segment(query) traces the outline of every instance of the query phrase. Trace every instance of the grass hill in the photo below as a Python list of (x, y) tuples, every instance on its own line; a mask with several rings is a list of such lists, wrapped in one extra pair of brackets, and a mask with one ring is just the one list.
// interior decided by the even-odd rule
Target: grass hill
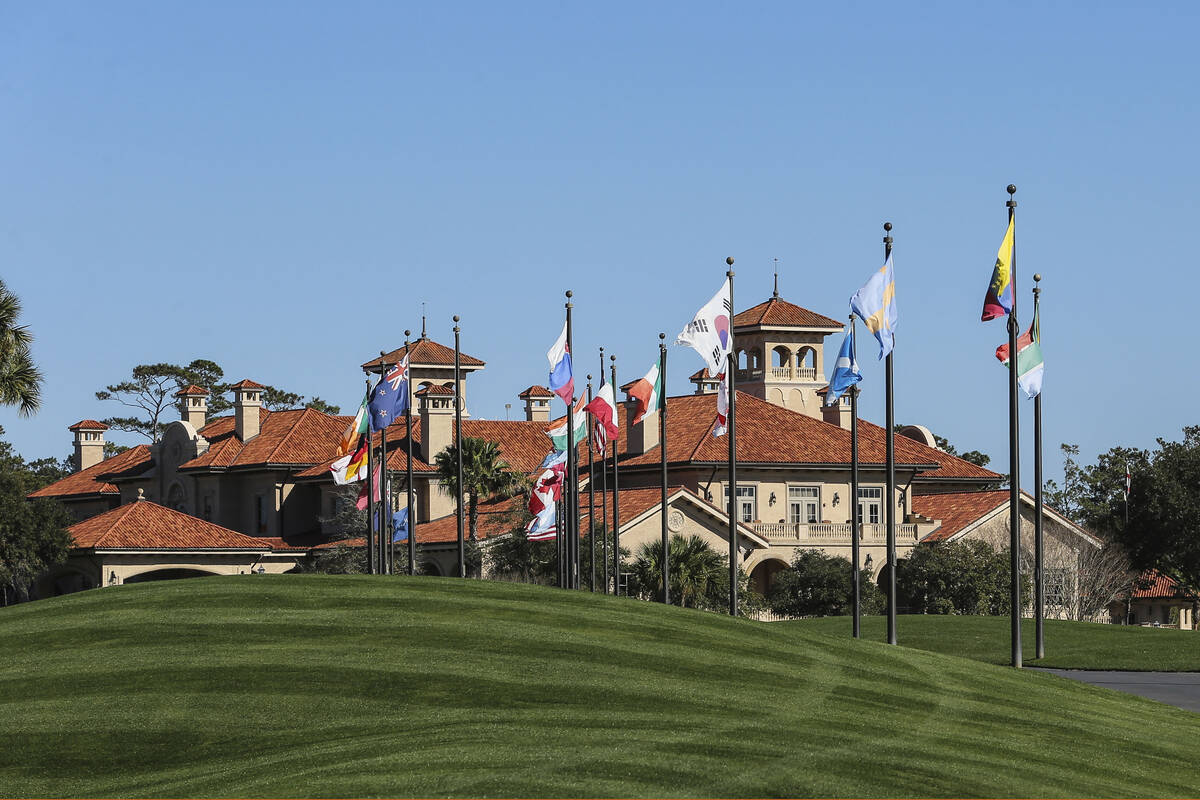
[(799, 625), (764, 624), (614, 598), (493, 582), (341, 576), (263, 576), (188, 580), (109, 588), (0, 610), (0, 793), (12, 796), (297, 796), (442, 795), (603, 796), (937, 795), (952, 796), (1194, 796), (1200, 777), (1195, 755), (1200, 715), (1061, 679), (933, 653), (825, 635)]
[[(1066, 669), (1200, 671), (1200, 633), (1171, 629), (1045, 620), (1046, 659), (1035, 660), (1035, 628), (1033, 619), (1025, 619), (1022, 625), (1022, 657), (1025, 665)], [(897, 639), (902, 646), (959, 656), (1001, 665), (1011, 663), (1010, 617), (912, 615), (899, 617), (897, 621)], [(852, 624), (849, 617), (828, 617), (780, 623), (789, 626), (798, 626), (810, 632), (839, 636), (849, 636)], [(862, 636), (869, 641), (886, 642), (886, 617), (863, 617)]]

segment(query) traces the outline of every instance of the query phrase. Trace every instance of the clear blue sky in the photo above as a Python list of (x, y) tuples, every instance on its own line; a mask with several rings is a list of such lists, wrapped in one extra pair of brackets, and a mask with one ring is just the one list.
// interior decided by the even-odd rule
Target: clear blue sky
[[(1003, 322), (979, 323), (981, 300), (1005, 223), (1005, 184), (1018, 184), (1018, 296), (1027, 304), (1033, 271), (1044, 273), (1045, 441), (1080, 443), (1087, 459), (1117, 443), (1145, 447), (1193, 422), (1200, 385), (1191, 348), (1198, 283), (1193, 262), (1198, 202), (1196, 4), (925, 4), (677, 3), (164, 4), (8, 3), (0, 16), (0, 275), (22, 299), (46, 380), (43, 411), (30, 421), (0, 409), (5, 434), (27, 458), (69, 452), (68, 424), (121, 411), (92, 394), (142, 362), (214, 359), (232, 380), (250, 378), (351, 407), (362, 394), (361, 361), (398, 345), (427, 302), (432, 337), (451, 344), (451, 314), (461, 314), (463, 350), (489, 363), (471, 382), (470, 409), (478, 417), (501, 418), (521, 388), (546, 379), (545, 351), (559, 331), (565, 288), (576, 292), (576, 358), (591, 369), (600, 344), (618, 354), (621, 381), (643, 374), (655, 356), (658, 331), (674, 335), (721, 283), (726, 255), (737, 257), (736, 303), (743, 309), (770, 296), (772, 258), (780, 258), (783, 297), (829, 316), (844, 316), (849, 296), (881, 262), (881, 223), (893, 221), (900, 321), (897, 352), (897, 420), (924, 423), (963, 449), (982, 449), (1007, 471), (1006, 376), (991, 354), (1005, 338)], [(882, 422), (882, 368), (864, 346), (864, 417)], [(670, 392), (684, 393), (700, 359), (687, 348), (671, 349)]]

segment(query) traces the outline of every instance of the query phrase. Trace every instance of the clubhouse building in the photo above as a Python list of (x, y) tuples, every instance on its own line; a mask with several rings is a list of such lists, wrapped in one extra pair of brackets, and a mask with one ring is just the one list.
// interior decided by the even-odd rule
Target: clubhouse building
[[(340, 534), (333, 521), (345, 497), (328, 470), (350, 418), (307, 409), (272, 412), (262, 407), (262, 385), (245, 379), (232, 387), (233, 415), (208, 419), (206, 388), (188, 385), (177, 394), (180, 418), (167, 425), (160, 441), (103, 458), (105, 425), (89, 418), (72, 425), (77, 472), (32, 494), (61, 500), (78, 519), (71, 559), (35, 587), (41, 596), (126, 582), (190, 575), (288, 571)], [(928, 428), (908, 425), (896, 438), (896, 492), (885, 497), (885, 430), (859, 420), (860, 488), (852, 498), (849, 399), (824, 407), (826, 337), (842, 332), (844, 324), (774, 296), (733, 318), (737, 358), (737, 552), (754, 588), (764, 592), (798, 548), (811, 548), (850, 558), (852, 544), (851, 503), (862, 508), (860, 567), (876, 575), (885, 563), (885, 503), (896, 509), (898, 556), (923, 543), (974, 538), (1006, 546), (1008, 491), (996, 491), (1004, 476), (939, 450)], [(587, 508), (589, 492), (581, 491), (582, 514), (619, 527), (621, 545), (633, 553), (642, 542), (657, 540), (664, 511), (670, 531), (702, 535), (718, 552), (728, 552), (726, 439), (710, 436), (716, 413), (716, 385), (702, 370), (691, 377), (691, 392), (668, 397), (667, 457), (670, 489), (666, 509), (660, 504), (660, 434), (656, 414), (633, 426), (634, 403), (625, 401), (617, 447), (621, 479), (619, 520), (612, 517), (612, 493), (604, 494), (597, 476), (596, 508)], [(454, 441), (456, 401), (463, 406), (462, 435), (493, 441), (513, 470), (533, 475), (551, 448), (551, 392), (537, 385), (519, 392), (524, 420), (473, 420), (466, 411), (468, 377), (486, 363), (464, 353), (460, 384), (453, 383), (453, 350), (424, 336), (404, 348), (361, 364), (369, 373), (409, 355), (413, 412), (414, 514), (422, 569), (432, 574), (452, 574), (456, 560), (455, 502), (439, 480), (434, 457)], [(1073, 566), (1085, 548), (1100, 548), (1099, 540), (1060, 514), (1045, 513), (1047, 587), (1074, 592)], [(408, 444), (403, 419), (385, 431), (396, 508), (404, 505)], [(512, 532), (513, 499), (481, 498), (480, 546)], [(1032, 553), (1032, 500), (1022, 497), (1023, 548)], [(583, 445), (580, 472), (587, 482), (587, 456)]]

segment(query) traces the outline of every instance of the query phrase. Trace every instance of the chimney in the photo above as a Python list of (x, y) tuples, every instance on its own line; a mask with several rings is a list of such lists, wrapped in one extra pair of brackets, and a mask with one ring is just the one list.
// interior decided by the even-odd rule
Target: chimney
[(702, 368), (688, 378), (696, 386), (694, 394), (699, 395), (717, 393), (720, 381), (716, 378), (710, 377), (707, 372), (707, 368)]
[(833, 405), (825, 405), (828, 386), (816, 392), (821, 411), (823, 421), (840, 427), (846, 430), (851, 430), (852, 422), (850, 392), (856, 390), (855, 386), (849, 389), (839, 397)]
[(260, 428), (261, 398), (263, 386), (249, 380), (244, 380), (229, 387), (234, 393), (235, 421), (235, 433), (243, 443), (258, 435)]
[(429, 385), (417, 391), (421, 439), (421, 458), (427, 463), (432, 464), (437, 454), (451, 445), (453, 441), (454, 407), (454, 393), (451, 388), (434, 385)]
[(195, 385), (190, 385), (173, 395), (179, 399), (179, 408), (181, 420), (188, 423), (196, 430), (203, 428), (206, 423), (207, 409), (206, 399), (208, 392), (204, 389)]
[(659, 415), (657, 411), (646, 415), (638, 424), (632, 424), (638, 408), (637, 402), (629, 397), (623, 404), (625, 408), (625, 418), (624, 422), (627, 439), (627, 450), (630, 455), (639, 455), (647, 452), (657, 446), (660, 442), (659, 427)]
[(555, 395), (546, 388), (535, 384), (519, 394), (518, 398), (524, 401), (525, 421), (547, 422), (550, 420), (550, 401)]
[(74, 433), (74, 444), (73, 465), (76, 471), (81, 471), (97, 464), (104, 460), (104, 444), (103, 431), (110, 427), (103, 423), (93, 420), (83, 420), (68, 428)]

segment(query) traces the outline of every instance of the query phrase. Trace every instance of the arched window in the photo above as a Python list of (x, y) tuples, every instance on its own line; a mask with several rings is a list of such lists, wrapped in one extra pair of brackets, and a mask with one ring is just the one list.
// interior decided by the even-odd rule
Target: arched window
[(791, 355), (791, 351), (787, 348), (783, 346), (776, 346), (773, 350), (773, 359), (772, 366), (779, 368), (786, 368), (790, 366)]

